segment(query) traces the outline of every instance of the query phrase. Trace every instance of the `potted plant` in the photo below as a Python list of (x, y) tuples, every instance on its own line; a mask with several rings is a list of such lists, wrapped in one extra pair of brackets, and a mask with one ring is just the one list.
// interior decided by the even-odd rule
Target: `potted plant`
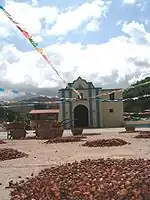
[(125, 126), (126, 132), (135, 132), (135, 127), (131, 126)]
[(73, 136), (75, 136), (82, 135), (83, 131), (83, 128), (74, 128), (72, 129), (71, 129)]
[(10, 136), (14, 139), (21, 139), (25, 138), (26, 134), (26, 131), (23, 129), (13, 129), (11, 130), (10, 131)]

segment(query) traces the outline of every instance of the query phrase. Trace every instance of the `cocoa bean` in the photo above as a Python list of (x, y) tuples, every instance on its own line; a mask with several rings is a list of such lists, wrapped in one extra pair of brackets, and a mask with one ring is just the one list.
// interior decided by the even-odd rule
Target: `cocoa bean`
[(148, 139), (149, 138), (150, 140), (150, 133), (138, 133), (140, 134), (134, 137), (135, 138), (142, 138), (140, 139), (144, 138), (142, 139)]
[(2, 140), (0, 140), (0, 144), (6, 144), (6, 142)]
[(102, 200), (111, 199), (119, 200), (123, 199), (128, 200), (133, 200), (137, 199), (146, 200), (150, 199), (150, 160), (140, 159), (135, 160), (133, 159), (112, 159), (105, 159), (91, 160), (89, 159), (78, 162), (77, 161), (56, 167), (51, 167), (51, 168), (42, 170), (37, 176), (30, 178), (24, 182), (19, 181), (15, 183), (13, 181), (8, 185), (12, 188), (11, 195), (11, 200), (32, 200), (30, 199), (39, 200), (50, 200), (48, 199), (57, 200)]
[(112, 138), (114, 139), (100, 139), (91, 141), (87, 141), (81, 146), (96, 147), (107, 147), (116, 146), (120, 146), (128, 144), (131, 144), (121, 139), (117, 138)]
[(21, 152), (20, 152), (14, 149), (10, 148), (1, 148), (0, 151), (0, 161), (8, 160), (20, 158), (29, 156), (25, 153)]
[(87, 138), (84, 136), (74, 136), (72, 137), (62, 137), (58, 138), (50, 139), (44, 143), (47, 143), (45, 144), (56, 143), (63, 143), (74, 142), (78, 142), (83, 141), (81, 139)]

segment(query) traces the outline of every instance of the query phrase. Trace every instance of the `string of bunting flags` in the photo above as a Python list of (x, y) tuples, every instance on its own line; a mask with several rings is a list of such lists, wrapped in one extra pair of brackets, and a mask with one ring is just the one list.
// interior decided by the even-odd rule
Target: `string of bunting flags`
[[(32, 35), (27, 32), (26, 30), (21, 27), (20, 23), (16, 22), (9, 13), (5, 10), (3, 6), (0, 5), (0, 8), (8, 18), (16, 27), (30, 43), (43, 58), (48, 64), (55, 72), (65, 84), (66, 85), (71, 89), (78, 95), (79, 99), (73, 98), (60, 98), (59, 101), (56, 102), (59, 103), (62, 101), (74, 101), (81, 100), (81, 96), (79, 92), (75, 89), (72, 87), (70, 87), (66, 81), (60, 74), (57, 70), (52, 64), (49, 59), (44, 53), (44, 51), (43, 49), (39, 47), (38, 43), (36, 43), (33, 39)], [(93, 97), (86, 97), (86, 99), (94, 99), (97, 101), (102, 101), (109, 102), (116, 101), (114, 102), (122, 101), (135, 100), (141, 98), (145, 98), (150, 96), (150, 94), (146, 94), (142, 96), (130, 98), (124, 99), (120, 99), (110, 100), (102, 98), (104, 96), (109, 95), (115, 92), (126, 91), (127, 91), (130, 89), (135, 88), (140, 86), (145, 85), (150, 83), (150, 81), (147, 81), (147, 82), (136, 85), (133, 85), (129, 87), (126, 89), (115, 90), (108, 93), (103, 93)], [(15, 94), (26, 95), (30, 95), (37, 96), (37, 95), (36, 93), (30, 92), (23, 92), (15, 89), (13, 90), (6, 89), (4, 88), (0, 88), (0, 93), (5, 92), (11, 92)], [(38, 95), (38, 96), (52, 98), (54, 97), (43, 95)], [(24, 105), (29, 103), (27, 101)], [(38, 103), (39, 102), (35, 102), (31, 104)], [(45, 103), (49, 103), (47, 102), (42, 102)], [(53, 103), (57, 103), (55, 102), (50, 102)], [(20, 105), (22, 106), (23, 104), (22, 104)]]
[[(61, 76), (57, 70), (52, 64), (48, 58), (44, 53), (44, 50), (38, 46), (38, 42), (37, 44), (33, 39), (32, 35), (27, 32), (26, 30), (21, 27), (20, 23), (19, 23), (13, 19), (11, 15), (5, 10), (3, 6), (0, 5), (0, 8), (5, 14), (8, 18), (17, 28), (29, 42), (36, 50), (44, 59), (48, 64), (55, 72), (60, 78), (64, 83), (66, 86), (67, 84), (67, 83), (65, 79)], [(80, 94), (77, 90), (72, 87), (70, 87), (77, 95), (81, 98)]]
[[(101, 97), (109, 95), (113, 93), (122, 91), (122, 92), (124, 91), (128, 91), (130, 89), (139, 87), (143, 85), (150, 84), (150, 81), (147, 81), (147, 82), (132, 86), (130, 86), (127, 88), (126, 89), (114, 90), (110, 92), (105, 93), (101, 93), (95, 96), (91, 97), (85, 97), (88, 99), (92, 98), (93, 99), (98, 98), (96, 97), (100, 97), (101, 99)], [(52, 96), (42, 95), (43, 94), (39, 95), (37, 93), (31, 92), (26, 92), (20, 91), (16, 89), (11, 90), (9, 89), (4, 88), (0, 88), (0, 93), (3, 92), (11, 92), (15, 94), (26, 95), (40, 96), (41, 97), (53, 98)], [(145, 97), (149, 97), (149, 94), (144, 94), (146, 95), (131, 98), (123, 99), (122, 100), (122, 101), (126, 101), (131, 99), (135, 100), (139, 98)], [(70, 100), (68, 99), (72, 100), (76, 100), (76, 98), (61, 98), (61, 100), (67, 100), (65, 99)], [(54, 97), (58, 98), (57, 96)], [(115, 99), (114, 101), (116, 101)]]
[[(4, 92), (7, 93), (9, 92), (20, 95), (30, 95), (44, 97), (51, 99), (52, 98), (59, 98), (58, 96), (54, 96), (40, 95), (36, 94), (38, 93), (30, 92), (23, 92), (15, 89), (11, 90), (10, 89), (0, 88), (0, 93)], [(86, 99), (95, 99), (99, 97), (101, 98), (96, 100), (101, 100), (105, 101), (106, 100), (107, 102), (107, 99), (104, 99), (100, 97), (105, 96), (111, 94), (115, 92), (119, 92), (123, 90), (113, 90), (115, 91), (111, 91), (110, 93), (103, 93), (93, 97), (86, 97)], [(145, 97), (149, 97), (150, 95), (148, 94), (144, 94), (146, 95), (130, 98), (125, 99), (121, 99), (109, 100), (112, 101), (116, 101), (120, 100), (125, 101), (132, 99), (135, 100), (139, 98)], [(60, 98), (60, 100), (71, 100), (71, 101), (75, 100), (79, 100), (81, 99), (73, 98)]]
[(136, 113), (132, 112), (124, 112), (124, 115), (127, 116), (133, 116), (137, 115), (135, 116), (140, 115), (144, 115), (142, 116), (146, 115), (150, 115), (150, 111), (144, 111), (146, 112), (141, 112), (137, 113), (136, 111)]
[[(31, 106), (31, 107), (37, 104), (44, 104), (48, 105), (53, 104), (60, 104), (60, 103), (65, 101), (66, 102), (81, 101), (85, 101), (83, 100), (71, 99), (67, 98), (69, 99), (65, 98), (67, 99), (60, 99), (57, 101), (51, 101), (47, 102), (43, 101), (42, 103), (42, 101), (24, 102), (20, 102), (9, 104), (9, 103), (2, 105), (1, 103), (1, 106), (6, 107), (17, 107), (21, 106), (19, 107), (23, 106), (27, 107)], [(113, 100), (105, 99), (98, 98), (100, 99), (95, 99), (96, 101), (105, 102), (118, 102), (120, 101), (125, 102), (131, 100), (136, 100), (140, 98), (150, 97), (150, 94), (145, 95), (131, 98), (123, 99), (117, 99)]]
[[(102, 98), (102, 96), (108, 95), (113, 93), (115, 92), (119, 92), (125, 90), (127, 91), (128, 90), (131, 88), (135, 88), (140, 86), (142, 85), (149, 84), (150, 82), (149, 80), (148, 82), (147, 82), (133, 86), (131, 86), (126, 89), (115, 90), (110, 92), (111, 93), (103, 93), (93, 97), (88, 97), (85, 99), (94, 99), (98, 101), (113, 102), (113, 101), (116, 102), (121, 101), (136, 100), (140, 98), (145, 98), (150, 96), (150, 94), (147, 94), (140, 96), (124, 99), (120, 99), (110, 100)], [(73, 98), (60, 98), (56, 96), (55, 97), (44, 95), (39, 95), (33, 92), (23, 92), (16, 89), (10, 90), (11, 89), (0, 88), (0, 93), (5, 92), (11, 92), (15, 94), (26, 95), (31, 95), (35, 96), (46, 97), (50, 99), (53, 98), (59, 98), (59, 101), (56, 102), (59, 103), (63, 101), (78, 101), (81, 99)], [(39, 102), (35, 101), (37, 102), (32, 102), (32, 104), (43, 103), (45, 103), (50, 104), (54, 102)], [(20, 104), (23, 105), (21, 106), (31, 104), (31, 102), (25, 102), (24, 104)], [(4, 100), (3, 102), (5, 102)]]
[[(61, 101), (78, 101), (82, 99), (72, 98), (60, 98), (58, 96), (54, 96), (40, 95), (37, 94), (32, 92), (23, 92), (15, 89), (11, 90), (10, 89), (0, 88), (0, 93), (3, 92), (11, 92), (15, 94), (26, 95), (30, 95), (44, 97), (51, 99), (52, 98), (59, 98), (60, 100)], [(150, 94), (147, 94), (140, 96), (130, 98), (122, 99), (120, 99), (111, 100), (105, 99), (100, 97), (103, 96), (103, 94), (100, 94), (99, 95), (92, 97), (87, 97), (85, 98), (86, 100), (91, 98), (92, 99), (98, 100), (101, 101), (125, 101), (129, 100), (133, 99), (131, 100), (136, 100), (140, 98), (142, 98), (149, 97), (150, 95)], [(105, 95), (108, 94), (106, 95), (113, 93), (113, 92), (118, 92), (122, 90), (117, 90), (115, 91), (115, 90), (109, 93), (105, 93), (104, 94)], [(98, 98), (99, 97), (101, 98)]]

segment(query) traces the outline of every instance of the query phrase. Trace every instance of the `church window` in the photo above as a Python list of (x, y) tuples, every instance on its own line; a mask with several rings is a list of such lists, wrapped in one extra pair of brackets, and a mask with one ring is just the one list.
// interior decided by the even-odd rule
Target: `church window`
[(113, 109), (109, 109), (109, 112), (112, 113), (115, 111)]

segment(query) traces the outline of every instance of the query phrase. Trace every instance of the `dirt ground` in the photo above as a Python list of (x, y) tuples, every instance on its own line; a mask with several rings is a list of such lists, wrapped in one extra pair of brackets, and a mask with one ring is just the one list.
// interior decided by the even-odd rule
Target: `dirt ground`
[[(94, 159), (103, 157), (106, 158), (108, 157), (113, 158), (139, 158), (139, 157), (143, 158), (150, 159), (150, 139), (136, 139), (132, 138), (138, 133), (118, 133), (125, 130), (121, 128), (116, 129), (102, 129), (84, 130), (84, 133), (101, 133), (101, 135), (92, 136), (88, 136), (87, 140), (93, 140), (99, 138), (120, 138), (132, 143), (131, 145), (127, 145), (119, 147), (107, 147), (99, 148), (101, 147), (94, 148), (84, 147), (80, 145), (84, 142), (53, 144), (44, 144), (44, 140), (35, 140), (31, 139), (23, 140), (15, 141), (17, 140), (7, 140), (5, 144), (0, 145), (0, 148), (13, 148), (29, 154), (29, 158), (22, 158), (11, 160), (4, 161), (0, 162), (0, 182), (3, 184), (0, 187), (0, 200), (8, 200), (10, 199), (9, 195), (10, 191), (4, 188), (8, 185), (8, 181), (12, 180), (19, 180), (19, 175), (23, 178), (30, 177), (31, 173), (37, 174), (41, 169), (51, 167), (49, 166), (57, 165), (68, 162), (71, 162), (77, 160), (81, 160), (89, 158)], [(65, 131), (64, 135), (66, 136), (71, 135), (70, 131)], [(150, 130), (150, 129), (143, 129), (146, 130)]]

